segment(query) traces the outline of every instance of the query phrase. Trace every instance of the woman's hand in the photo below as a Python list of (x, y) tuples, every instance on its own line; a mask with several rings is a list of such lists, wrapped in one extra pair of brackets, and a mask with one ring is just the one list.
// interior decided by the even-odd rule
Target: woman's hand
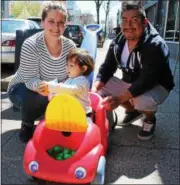
[(48, 96), (49, 94), (48, 83), (44, 81), (41, 81), (39, 84), (39, 89), (38, 87), (37, 93), (43, 96)]

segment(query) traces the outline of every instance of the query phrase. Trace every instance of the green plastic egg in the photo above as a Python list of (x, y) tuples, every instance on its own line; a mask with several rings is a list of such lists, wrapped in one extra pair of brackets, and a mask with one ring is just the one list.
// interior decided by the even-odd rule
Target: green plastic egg
[(53, 151), (56, 153), (59, 153), (63, 151), (63, 148), (60, 146), (57, 145), (53, 147)]
[(57, 154), (55, 159), (58, 160), (63, 160), (64, 158), (64, 157), (63, 153), (58, 153), (60, 154)]
[(72, 151), (68, 148), (65, 148), (63, 152), (65, 154), (70, 154), (71, 152)]
[(71, 157), (71, 155), (66, 153), (65, 155), (64, 153), (64, 159), (67, 159)]

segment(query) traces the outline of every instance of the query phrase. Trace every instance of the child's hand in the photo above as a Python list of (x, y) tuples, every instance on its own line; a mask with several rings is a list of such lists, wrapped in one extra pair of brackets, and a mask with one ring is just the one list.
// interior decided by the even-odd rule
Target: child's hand
[(48, 83), (44, 81), (42, 81), (39, 83), (39, 87), (38, 90), (41, 91), (48, 91)]
[(49, 94), (48, 83), (44, 81), (43, 81), (39, 83), (39, 87), (37, 91), (37, 93), (43, 96), (48, 96)]

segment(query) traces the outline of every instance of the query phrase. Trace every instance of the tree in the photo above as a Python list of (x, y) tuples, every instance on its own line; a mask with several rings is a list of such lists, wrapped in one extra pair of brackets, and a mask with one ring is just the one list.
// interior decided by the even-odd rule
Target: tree
[(103, 3), (103, 7), (105, 11), (105, 25), (104, 34), (104, 38), (106, 38), (107, 26), (107, 19), (109, 14), (110, 8), (110, 2), (111, 4), (110, 0), (107, 1)]
[(22, 19), (26, 19), (31, 16), (28, 11), (26, 6), (24, 6), (20, 14), (20, 16), (19, 14), (17, 18)]
[(11, 11), (11, 15), (15, 18), (21, 18), (25, 19), (31, 16), (33, 16), (37, 17), (41, 16), (42, 5), (38, 2), (34, 1), (16, 1), (12, 4)]
[(26, 5), (27, 7), (27, 9), (30, 15), (33, 16), (37, 17), (41, 16), (42, 4), (41, 6), (40, 2), (32, 1), (28, 1)]
[(120, 3), (116, 1), (112, 1), (108, 0), (109, 1), (105, 1), (103, 2), (103, 6), (105, 13), (105, 23), (104, 36), (105, 39), (107, 32), (107, 27), (108, 17), (111, 9), (116, 5), (118, 4), (116, 3)]
[(11, 8), (11, 14), (14, 18), (18, 17), (21, 13), (25, 5), (25, 3), (20, 1), (15, 1), (17, 2), (14, 2)]
[(99, 16), (100, 12), (100, 8), (103, 2), (103, 0), (94, 0), (94, 1), (96, 4), (97, 20), (97, 24), (100, 24), (100, 14)]

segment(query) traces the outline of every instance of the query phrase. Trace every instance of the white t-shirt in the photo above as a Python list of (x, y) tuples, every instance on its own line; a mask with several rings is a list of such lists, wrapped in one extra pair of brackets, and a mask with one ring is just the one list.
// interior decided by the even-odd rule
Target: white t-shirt
[(127, 64), (127, 62), (129, 55), (128, 43), (126, 40), (121, 56), (121, 64), (123, 68), (125, 68)]

